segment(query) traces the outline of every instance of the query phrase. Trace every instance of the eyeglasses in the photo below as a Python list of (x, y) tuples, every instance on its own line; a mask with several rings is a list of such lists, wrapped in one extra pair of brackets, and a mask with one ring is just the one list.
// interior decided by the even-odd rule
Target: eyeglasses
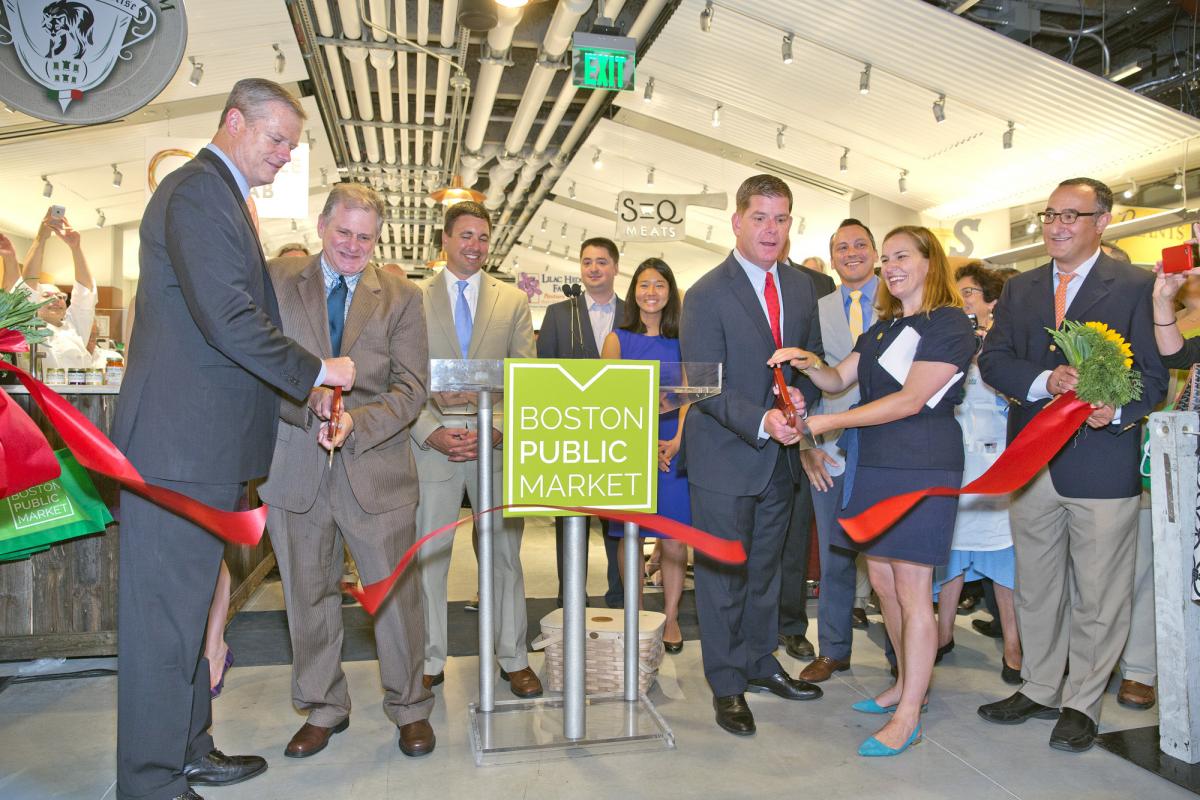
[(1068, 209), (1057, 212), (1049, 210), (1036, 213), (1037, 219), (1043, 224), (1047, 224), (1053, 222), (1056, 217), (1064, 224), (1071, 224), (1077, 221), (1078, 217), (1088, 217), (1100, 215), (1101, 211), (1082, 212), (1072, 209)]
[(964, 287), (960, 290), (960, 294), (965, 298), (969, 297), (976, 294), (983, 295), (983, 290), (979, 288), (973, 287)]

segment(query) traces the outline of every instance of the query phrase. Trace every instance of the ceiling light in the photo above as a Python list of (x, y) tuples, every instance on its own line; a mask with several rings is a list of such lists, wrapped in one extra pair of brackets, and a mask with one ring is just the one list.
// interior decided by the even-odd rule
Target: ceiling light
[(626, 252), (626, 242), (622, 241), (620, 246), (619, 253), (620, 255), (624, 256)]
[(720, 118), (720, 112), (723, 106), (721, 103), (717, 103), (712, 113), (711, 120), (712, 127), (719, 127), (721, 123)]
[(514, 256), (512, 263), (512, 269), (516, 270), (519, 269), (519, 257)]
[(291, 221), (291, 230), (294, 231), (298, 231), (298, 227), (297, 222), (294, 218)]
[(1174, 191), (1183, 191), (1185, 180), (1185, 175), (1182, 169), (1176, 171), (1175, 181), (1173, 187)]
[(946, 99), (945, 94), (940, 94), (933, 104), (932, 109), (933, 115), (937, 123), (942, 123), (945, 119), (945, 103)]
[(848, 169), (848, 160), (849, 148), (844, 148), (843, 154), (841, 156), (839, 162), (839, 171), (845, 173)]
[(709, 225), (706, 232), (705, 239), (706, 242), (710, 242), (712, 237), (713, 230), (713, 226)]
[(797, 222), (797, 226), (796, 230), (798, 235), (804, 235), (806, 228), (806, 219), (804, 216), (800, 216)]
[(1109, 74), (1107, 77), (1110, 81), (1117, 82), (1129, 77), (1141, 71), (1142, 67), (1138, 62), (1134, 61)]
[(1025, 228), (1025, 233), (1031, 235), (1035, 234), (1038, 230), (1038, 226), (1035, 218), (1030, 218)]
[(601, 151), (597, 148), (594, 153), (592, 160), (592, 164), (595, 169), (602, 169)]
[(445, 207), (449, 207), (461, 202), (470, 201), (482, 203), (486, 197), (483, 193), (464, 187), (461, 176), (453, 175), (449, 186), (439, 188), (429, 193), (429, 198)]
[(576, 199), (576, 184), (573, 180), (568, 187), (568, 195), (570, 199)]
[(96, 228), (103, 228), (105, 224), (106, 220), (105, 214), (102, 209), (96, 209), (98, 215), (96, 223)]
[(587, 231), (588, 230), (584, 229), (581, 231), (580, 242), (583, 242), (587, 240)]
[(203, 77), (204, 69), (203, 64), (197, 61), (194, 56), (189, 56), (189, 60), (192, 65), (192, 70), (188, 81), (191, 86), (198, 87)]
[(550, 254), (551, 250), (551, 242), (548, 238), (544, 249), (545, 254)]
[(118, 188), (122, 185), (123, 175), (119, 170), (116, 163), (111, 164), (113, 172), (112, 179), (112, 185), (114, 188)]
[(790, 65), (793, 61), (793, 35), (789, 33), (784, 35), (782, 43), (782, 60), (785, 65)]
[(860, 76), (859, 87), (859, 93), (865, 95), (869, 93), (870, 89), (871, 64), (866, 64)]
[(712, 0), (707, 1), (704, 9), (700, 12), (700, 27), (703, 32), (709, 32), (711, 29), (715, 11)]
[(541, 233), (545, 233), (547, 228), (547, 218), (544, 216), (541, 222), (539, 230)]
[(321, 188), (328, 188), (328, 172), (327, 168), (320, 168), (321, 180)]
[(651, 76), (644, 87), (643, 100), (648, 103), (651, 102), (653, 95), (655, 83), (655, 79)]
[(44, 183), (42, 193), (44, 198), (50, 198), (53, 193), (54, 187), (49, 181), (47, 175), (42, 175), (41, 178)]
[(648, 186), (653, 186), (655, 181), (655, 167), (651, 166), (648, 169), (647, 175), (646, 182)]
[(1002, 142), (1004, 150), (1012, 149), (1013, 145), (1013, 137), (1015, 128), (1015, 124), (1011, 121), (1008, 121), (1008, 126), (1003, 135)]
[(560, 237), (565, 238), (567, 233), (568, 227), (567, 223), (563, 223), (561, 227), (560, 233)]
[(907, 170), (901, 170), (898, 182), (898, 189), (901, 194), (905, 194), (907, 191), (907, 183), (906, 178), (907, 174)]
[(1126, 199), (1132, 199), (1137, 194), (1138, 188), (1136, 181), (1131, 178), (1130, 185), (1123, 191), (1123, 197)]
[(282, 74), (286, 67), (286, 58), (280, 47), (280, 45), (276, 43), (271, 45), (275, 53), (275, 70), (277, 74)]
[(786, 126), (782, 125), (777, 129), (776, 139), (777, 149), (784, 149), (785, 145), (785, 134)]

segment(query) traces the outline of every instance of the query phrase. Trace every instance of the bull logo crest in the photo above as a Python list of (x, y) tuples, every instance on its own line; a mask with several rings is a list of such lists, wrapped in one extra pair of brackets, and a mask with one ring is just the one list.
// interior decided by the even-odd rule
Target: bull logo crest
[(81, 99), (105, 81), (119, 60), (128, 62), (133, 58), (132, 47), (151, 36), (157, 27), (157, 18), (146, 0), (2, 0), (6, 19), (0, 25), (0, 45), (12, 45), (16, 50), (20, 63), (29, 76), (55, 96), (64, 114), (72, 101)]

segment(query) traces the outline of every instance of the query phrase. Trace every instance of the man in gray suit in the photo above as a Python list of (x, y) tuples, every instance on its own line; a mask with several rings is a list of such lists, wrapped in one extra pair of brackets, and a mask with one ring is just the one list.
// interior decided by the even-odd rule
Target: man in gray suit
[[(463, 201), (446, 211), (442, 241), (447, 267), (422, 286), (431, 359), (494, 359), (535, 357), (531, 317), (525, 293), (486, 274), (482, 269), (487, 257), (491, 230), (489, 214), (481, 204)], [(478, 449), (481, 444), (499, 450), (503, 434), (500, 428), (481, 434), (470, 427), (475, 417), (446, 412), (469, 398), (444, 395), (429, 399), (412, 430), (412, 448), (420, 481), (420, 499), (417, 512), (418, 527), (423, 531), (432, 531), (458, 519), (464, 488), (475, 511), (480, 511), (478, 485)], [(525, 592), (520, 553), (523, 519), (492, 513), (496, 653), (501, 667), (501, 676), (519, 698), (541, 696), (543, 687), (528, 662)], [(426, 627), (424, 679), (427, 689), (443, 682), (448, 649), (447, 620), (447, 586), (452, 538), (445, 535), (424, 544), (418, 555)], [(501, 499), (502, 453), (493, 453), (492, 498)]]
[[(766, 362), (782, 343), (822, 352), (814, 286), (806, 276), (779, 261), (791, 221), (791, 191), (785, 182), (771, 175), (755, 175), (739, 186), (732, 223), (737, 245), (726, 261), (703, 276), (688, 292), (680, 325), (683, 361), (723, 363), (724, 382), (721, 394), (695, 404), (684, 433), (693, 518), (699, 528), (742, 543), (749, 557), (743, 565), (727, 565), (696, 555), (695, 588), (705, 673), (713, 692), (717, 725), (736, 735), (753, 735), (756, 725), (743, 694), (746, 690), (768, 692), (792, 701), (820, 698), (821, 688), (789, 677), (776, 658), (781, 554), (799, 472), (794, 446), (801, 437), (774, 405), (773, 378)], [(809, 402), (820, 393), (798, 372), (784, 369), (785, 379), (799, 387)]]
[[(584, 242), (580, 249), (580, 275), (583, 288), (575, 297), (554, 304), (547, 308), (536, 343), (538, 358), (587, 358), (598, 359), (606, 336), (623, 322), (624, 302), (615, 292), (615, 281), (619, 268), (619, 250), (614, 242), (604, 237), (595, 237)], [(621, 607), (623, 600), (618, 551), (618, 539), (605, 535), (605, 525), (601, 522), (598, 526), (604, 542), (607, 560), (605, 603), (612, 608)], [(563, 564), (563, 517), (555, 517), (558, 588), (558, 605), (562, 606)], [(590, 530), (591, 517), (586, 517)]]
[[(416, 538), (415, 513), (419, 487), (407, 436), (427, 398), (428, 372), (427, 336), (420, 290), (405, 278), (385, 273), (369, 262), (384, 219), (385, 203), (374, 190), (358, 183), (335, 184), (317, 221), (323, 249), (316, 256), (275, 259), (269, 265), (280, 307), (284, 331), (310, 350), (326, 355), (345, 354), (353, 359), (358, 371), (355, 389), (344, 396), (344, 413), (322, 426), (305, 403), (283, 402), (271, 471), (258, 493), (270, 507), (268, 525), (281, 574), (293, 652), (292, 701), (308, 718), (284, 749), (287, 757), (308, 757), (324, 749), (332, 735), (348, 728), (351, 704), (346, 679), (341, 667), (342, 624), (340, 583), (344, 539), (365, 584), (384, 580)], [(399, 729), (399, 748), (409, 757), (431, 753), (436, 742), (428, 720), (434, 698), (421, 684), (424, 638), (418, 577), (407, 572), (373, 617), (386, 714)]]
[[(854, 552), (830, 547), (830, 538), (838, 523), (836, 518), (842, 506), (845, 451), (837, 445), (840, 431), (823, 434), (820, 447), (800, 451), (801, 461), (812, 489), (812, 501), (817, 525), (820, 560), (820, 597), (818, 603), (818, 634), (819, 656), (800, 673), (801, 679), (814, 683), (825, 681), (835, 672), (849, 669), (852, 638), (852, 609), (854, 605), (857, 573)], [(850, 354), (858, 335), (871, 326), (875, 320), (874, 301), (879, 280), (874, 271), (878, 257), (873, 233), (857, 219), (845, 219), (830, 240), (831, 261), (842, 282), (840, 289), (821, 298), (818, 303), (822, 342), (827, 364), (837, 364)], [(835, 413), (849, 409), (859, 401), (859, 389), (856, 385), (839, 394), (822, 394), (814, 413)]]
[[(281, 333), (276, 299), (246, 200), (250, 187), (270, 184), (297, 144), (304, 116), (300, 103), (276, 83), (251, 78), (234, 84), (212, 144), (163, 180), (145, 210), (140, 229), (140, 277), (126, 374), (121, 389), (112, 438), (148, 482), (178, 491), (217, 508), (235, 510), (246, 481), (266, 474), (282, 394), (302, 402), (316, 384), (353, 386), (354, 364), (348, 357), (322, 360)], [(211, 722), (209, 665), (202, 655), (205, 628), (223, 551), (222, 542), (197, 526), (135, 494), (122, 491), (120, 552), (117, 795), (120, 799), (198, 798), (188, 785), (223, 785), (251, 778), (267, 768), (258, 756), (224, 756), (206, 731)]]

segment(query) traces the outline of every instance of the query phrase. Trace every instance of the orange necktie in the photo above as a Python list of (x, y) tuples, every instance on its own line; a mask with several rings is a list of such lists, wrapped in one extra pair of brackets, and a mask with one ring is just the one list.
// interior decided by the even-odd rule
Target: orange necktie
[(1065, 317), (1067, 304), (1067, 292), (1069, 281), (1076, 276), (1072, 273), (1067, 273), (1057, 272), (1059, 282), (1056, 288), (1054, 300), (1055, 314), (1055, 328), (1060, 328)]

